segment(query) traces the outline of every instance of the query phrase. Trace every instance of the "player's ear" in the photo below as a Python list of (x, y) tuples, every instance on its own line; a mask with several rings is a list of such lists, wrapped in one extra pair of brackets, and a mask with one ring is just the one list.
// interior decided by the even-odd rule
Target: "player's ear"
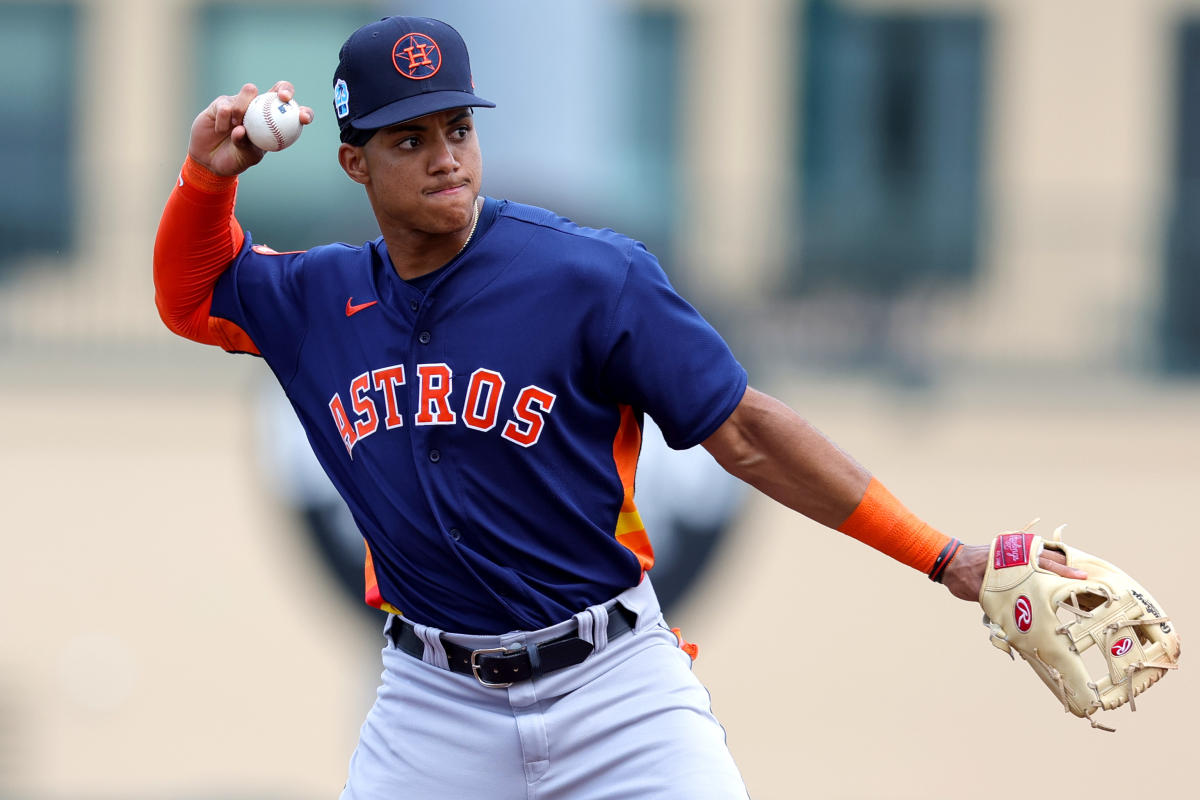
[(339, 146), (338, 155), (339, 163), (348, 176), (353, 180), (361, 184), (367, 184), (369, 180), (364, 147), (343, 143)]

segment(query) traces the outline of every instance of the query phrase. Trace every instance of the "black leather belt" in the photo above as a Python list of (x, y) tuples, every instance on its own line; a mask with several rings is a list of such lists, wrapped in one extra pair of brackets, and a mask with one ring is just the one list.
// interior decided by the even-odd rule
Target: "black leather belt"
[[(449, 669), (454, 672), (474, 676), (482, 685), (492, 688), (506, 688), (516, 682), (581, 663), (594, 649), (592, 644), (573, 634), (541, 642), (507, 648), (472, 649), (452, 643), (442, 636), (441, 641), (448, 657)], [(390, 635), (396, 648), (418, 659), (423, 658), (424, 644), (410, 625), (397, 617), (391, 626)], [(632, 630), (636, 622), (636, 615), (619, 604), (609, 611), (607, 637), (612, 640)]]

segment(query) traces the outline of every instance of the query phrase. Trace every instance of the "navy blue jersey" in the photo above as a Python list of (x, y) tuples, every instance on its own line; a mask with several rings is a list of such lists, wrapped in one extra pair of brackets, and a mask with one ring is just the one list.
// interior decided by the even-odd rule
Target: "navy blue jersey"
[(736, 407), (745, 392), (747, 375), (718, 334), (675, 292), (654, 257), (641, 244), (612, 231), (583, 228), (542, 209), (487, 198), (475, 234), (462, 254), (425, 279), (407, 283), (394, 272), (382, 238), (359, 247), (338, 244), (282, 255), (247, 241), (214, 290), (210, 313), (244, 329), (278, 378), (301, 421), (318, 459), (348, 505), (367, 543), (367, 602), (441, 629), (482, 633), (546, 627), (638, 583), (654, 556), (632, 497), (643, 412), (652, 415), (672, 448), (690, 448), (712, 434)]

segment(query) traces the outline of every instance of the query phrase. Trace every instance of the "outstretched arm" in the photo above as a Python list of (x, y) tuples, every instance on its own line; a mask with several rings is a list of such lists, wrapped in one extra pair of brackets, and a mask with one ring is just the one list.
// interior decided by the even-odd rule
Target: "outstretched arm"
[[(964, 546), (921, 521), (903, 506), (868, 471), (781, 401), (749, 387), (738, 407), (704, 445), (723, 468), (784, 505), (828, 527), (835, 528), (943, 582), (955, 597), (977, 602), (989, 549), (987, 545)], [(1046, 551), (1041, 555), (1041, 566), (1068, 577), (1084, 578), (1083, 572), (1064, 566), (1057, 553)]]

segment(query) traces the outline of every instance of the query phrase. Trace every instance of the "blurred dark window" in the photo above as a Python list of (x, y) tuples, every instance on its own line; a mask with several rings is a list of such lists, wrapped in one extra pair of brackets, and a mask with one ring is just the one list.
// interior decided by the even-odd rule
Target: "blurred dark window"
[(1179, 31), (1178, 46), (1176, 123), (1171, 207), (1168, 220), (1164, 290), (1162, 301), (1161, 347), (1164, 365), (1168, 372), (1200, 373), (1200, 147), (1196, 146), (1200, 139), (1200, 20), (1184, 20)]
[(913, 285), (968, 280), (977, 270), (981, 211), (981, 161), (987, 30), (982, 14), (971, 12), (869, 10), (830, 0), (810, 0), (803, 6), (803, 132), (798, 155), (801, 219), (790, 278), (791, 288), (800, 292), (825, 287), (851, 288), (873, 293), (894, 294)]
[(671, 235), (679, 222), (679, 123), (681, 87), (681, 22), (678, 10), (662, 8), (639, 8), (630, 11), (633, 43), (626, 57), (638, 64), (637, 75), (629, 88), (634, 105), (632, 166), (634, 173), (626, 185), (639, 187), (626, 195), (624, 209), (630, 216), (628, 223), (621, 226), (624, 232), (644, 242), (665, 264), (670, 262)]
[(5, 188), (0, 194), (0, 276), (18, 257), (61, 252), (70, 248), (75, 224), (73, 138), (78, 117), (75, 96), (78, 43), (78, 13), (73, 3), (0, 3), (0, 99), (0, 174), (4, 174)]
[(332, 78), (342, 43), (358, 26), (385, 16), (377, 3), (219, 3), (203, 3), (196, 11), (195, 109), (201, 109), (217, 95), (236, 93), (245, 82), (255, 83), (261, 93), (283, 78), (295, 84), (297, 101), (313, 108), (317, 116), (295, 145), (282, 152), (269, 154), (238, 187), (238, 219), (256, 240), (280, 250), (303, 249), (335, 240), (357, 244), (380, 235), (361, 186), (348, 179), (337, 164), (338, 129), (332, 103)]

